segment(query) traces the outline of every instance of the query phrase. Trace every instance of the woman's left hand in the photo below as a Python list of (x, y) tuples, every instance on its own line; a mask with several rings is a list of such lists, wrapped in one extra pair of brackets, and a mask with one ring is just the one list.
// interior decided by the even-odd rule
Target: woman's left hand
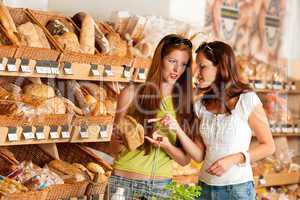
[(167, 148), (170, 144), (171, 145), (170, 141), (169, 141), (168, 137), (162, 136), (159, 134), (159, 130), (155, 131), (152, 135), (152, 138), (148, 136), (145, 136), (146, 139), (152, 143), (155, 147), (159, 147), (159, 146), (163, 148)]
[(159, 121), (162, 125), (168, 128), (168, 129), (177, 133), (183, 132), (183, 131), (177, 121), (172, 115), (168, 114), (163, 117), (164, 118), (149, 119), (148, 122), (155, 122)]
[(239, 153), (237, 154), (233, 154), (222, 158), (213, 163), (207, 170), (208, 173), (212, 175), (219, 176), (221, 176), (226, 172), (233, 166), (241, 161), (242, 158), (243, 160), (243, 155)]

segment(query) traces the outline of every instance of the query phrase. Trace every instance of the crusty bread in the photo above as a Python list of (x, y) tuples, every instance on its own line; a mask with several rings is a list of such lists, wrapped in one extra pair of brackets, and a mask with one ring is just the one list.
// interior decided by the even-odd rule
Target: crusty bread
[(30, 85), (26, 85), (23, 89), (24, 94), (29, 95), (30, 95), (42, 98), (53, 98), (55, 96), (55, 92), (53, 88), (47, 85), (43, 84), (28, 84)]

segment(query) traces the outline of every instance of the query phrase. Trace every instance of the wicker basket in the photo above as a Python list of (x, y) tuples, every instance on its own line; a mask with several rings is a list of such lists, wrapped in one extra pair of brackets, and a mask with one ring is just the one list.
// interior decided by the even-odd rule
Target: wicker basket
[(0, 200), (46, 200), (47, 194), (48, 194), (48, 190), (46, 189), (44, 190), (36, 191), (32, 191), (24, 193), (15, 193), (0, 197)]
[(105, 182), (98, 183), (90, 182), (87, 188), (86, 192), (86, 196), (90, 197), (96, 195), (94, 196), (98, 195), (99, 196), (98, 200), (103, 200), (104, 198), (105, 193), (107, 185), (108, 185), (108, 181), (103, 181)]
[(13, 46), (4, 46), (0, 45), (0, 58), (5, 57), (9, 57), (7, 58), (12, 57), (13, 57), (16, 51), (17, 47)]
[[(21, 47), (17, 48), (17, 49), (14, 56), (16, 58), (23, 58), (39, 60), (52, 60), (56, 61), (58, 58), (60, 52), (53, 50), (54, 49), (56, 49), (56, 44), (49, 38), (48, 34), (44, 31), (45, 34), (50, 44), (52, 49), (38, 48), (28, 47)], [(32, 20), (28, 14), (25, 9), (19, 8), (8, 8), (11, 15), (16, 25), (17, 26), (18, 26), (25, 23), (30, 22), (37, 24), (36, 22)]]
[(39, 126), (46, 125), (65, 125), (70, 125), (72, 121), (73, 117), (73, 114), (53, 114), (49, 115), (39, 116), (32, 119), (33, 124), (36, 125), (41, 125)]
[(73, 197), (81, 197), (85, 195), (86, 189), (89, 183), (88, 181), (81, 181), (83, 182), (79, 182), (70, 184), (63, 184), (50, 186), (48, 189), (49, 191), (46, 198), (48, 200), (67, 199)]

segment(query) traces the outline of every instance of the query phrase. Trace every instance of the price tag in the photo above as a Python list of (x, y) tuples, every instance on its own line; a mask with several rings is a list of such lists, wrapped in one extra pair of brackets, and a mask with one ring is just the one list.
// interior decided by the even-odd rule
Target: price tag
[(14, 58), (8, 58), (7, 67), (9, 72), (16, 72), (17, 70), (16, 63), (16, 59)]
[(265, 179), (264, 178), (260, 178), (259, 181), (260, 185), (266, 185), (267, 183)]
[(67, 75), (72, 75), (73, 74), (72, 71), (71, 63), (69, 62), (65, 62), (64, 65), (64, 73)]
[(81, 128), (80, 134), (82, 139), (83, 138), (84, 139), (89, 137), (88, 130), (87, 132), (87, 127), (83, 126)]
[(58, 139), (59, 137), (59, 135), (57, 131), (58, 127), (56, 126), (51, 126), (50, 129), (50, 138), (53, 139)]
[(55, 75), (58, 75), (59, 73), (59, 69), (58, 65), (59, 63), (55, 61), (51, 61), (50, 63), (51, 69), (51, 73)]
[(4, 71), (5, 70), (5, 66), (3, 64), (3, 58), (0, 58), (0, 71)]
[(101, 138), (105, 138), (109, 137), (107, 127), (107, 125), (104, 125), (100, 127), (100, 136)]
[(124, 66), (123, 76), (126, 78), (131, 78), (130, 67), (126, 66)]
[(140, 69), (139, 70), (138, 76), (140, 80), (145, 80), (146, 78), (145, 71), (146, 70), (142, 68)]
[(42, 74), (51, 74), (52, 72), (51, 68), (50, 63), (49, 61), (37, 61), (36, 68), (36, 72)]
[(62, 132), (61, 130), (62, 138), (66, 139), (70, 138), (70, 136), (69, 127), (67, 126), (62, 126)]
[(91, 71), (92, 75), (96, 76), (100, 76), (100, 73), (98, 69), (98, 65), (96, 64), (91, 64)]
[(36, 127), (36, 137), (38, 140), (42, 140), (45, 139), (44, 128), (42, 127)]
[(105, 71), (104, 75), (107, 76), (113, 76), (114, 75), (111, 67), (112, 66), (106, 65), (105, 66), (104, 73)]
[(29, 65), (29, 59), (22, 59), (21, 62), (21, 68), (22, 72), (27, 73), (31, 73), (32, 71), (32, 69)]
[(18, 140), (17, 133), (17, 127), (9, 127), (8, 130), (8, 139), (10, 142), (13, 141), (17, 141)]
[(30, 126), (27, 126), (23, 127), (23, 135), (26, 141), (27, 140), (35, 139), (35, 136), (33, 132), (32, 131), (32, 127)]

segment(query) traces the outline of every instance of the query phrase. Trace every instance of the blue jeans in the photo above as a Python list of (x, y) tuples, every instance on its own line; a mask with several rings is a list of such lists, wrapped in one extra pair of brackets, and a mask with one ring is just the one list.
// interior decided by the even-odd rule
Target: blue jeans
[(248, 182), (240, 184), (223, 186), (214, 186), (208, 185), (202, 182), (198, 183), (202, 187), (201, 196), (197, 199), (200, 200), (255, 200), (256, 193), (255, 192), (254, 183), (251, 181)]
[(164, 189), (165, 186), (171, 182), (171, 179), (158, 180), (139, 180), (129, 179), (119, 176), (112, 175), (109, 179), (108, 189), (110, 198), (116, 191), (117, 187), (121, 187), (125, 190), (124, 194), (126, 198), (126, 200), (149, 199), (150, 200), (154, 197), (156, 197), (156, 199), (161, 199), (166, 198), (168, 197), (170, 193), (168, 190)]

